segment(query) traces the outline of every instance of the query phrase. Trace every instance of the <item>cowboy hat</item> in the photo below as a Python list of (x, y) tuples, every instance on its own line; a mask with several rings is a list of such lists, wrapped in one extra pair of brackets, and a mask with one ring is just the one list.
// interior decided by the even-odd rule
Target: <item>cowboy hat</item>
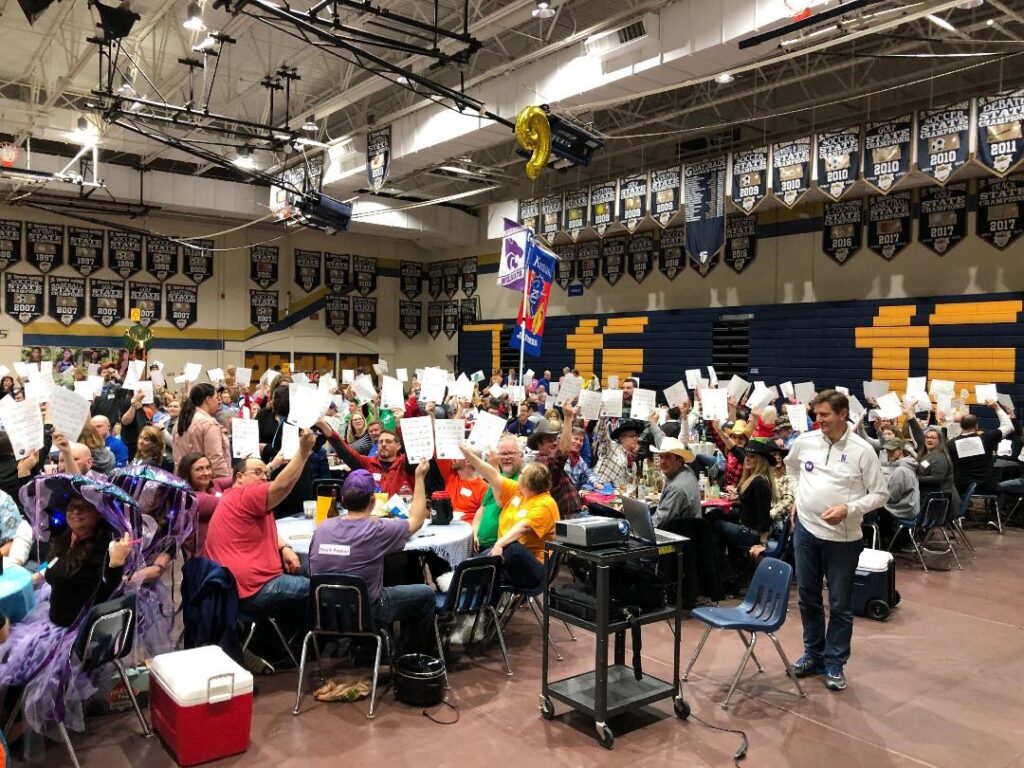
[(621, 435), (626, 432), (634, 432), (638, 435), (642, 433), (645, 428), (645, 424), (639, 420), (629, 419), (625, 419), (619, 423), (616, 429), (611, 432), (611, 439), (618, 440)]
[(762, 456), (773, 462), (777, 449), (773, 446), (761, 439), (755, 438), (750, 440), (744, 449), (746, 456)]
[(686, 445), (676, 438), (672, 437), (665, 437), (662, 441), (660, 447), (652, 447), (651, 452), (657, 454), (673, 454), (680, 457), (686, 463), (692, 463), (695, 459), (695, 454)]
[(729, 431), (728, 434), (735, 436), (743, 435), (747, 434), (747, 422), (742, 419), (737, 419)]
[(552, 422), (546, 419), (541, 419), (537, 424), (534, 430), (528, 438), (527, 443), (528, 448), (532, 450), (536, 450), (538, 444), (542, 438), (551, 435), (558, 435), (560, 431)]

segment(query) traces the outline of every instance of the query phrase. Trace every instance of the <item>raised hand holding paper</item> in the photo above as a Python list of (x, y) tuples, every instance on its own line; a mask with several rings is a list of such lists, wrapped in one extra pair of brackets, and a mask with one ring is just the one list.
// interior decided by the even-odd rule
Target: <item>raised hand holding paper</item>
[(577, 398), (582, 388), (583, 380), (570, 374), (565, 376), (559, 389), (556, 400), (556, 405), (560, 406), (571, 402)]
[(223, 381), (225, 377), (224, 372), (221, 368), (215, 368), (213, 369), (208, 369), (207, 374), (210, 382), (215, 384)]
[(430, 460), (434, 455), (434, 421), (430, 416), (420, 417), (404, 418), (401, 423), (402, 431), (402, 441), (407, 460), (410, 464), (415, 465), (422, 461)]
[(38, 401), (29, 398), (19, 402), (8, 396), (0, 400), (0, 418), (11, 442), (16, 459), (23, 459), (33, 451), (42, 449), (44, 442), (43, 420)]
[[(436, 419), (434, 423), (434, 441), (437, 459), (464, 459), (465, 457), (459, 446), (465, 438), (465, 419)], [(403, 419), (403, 431), (405, 421)]]
[(202, 364), (188, 362), (186, 365), (183, 373), (187, 382), (197, 382), (202, 370)]
[(362, 402), (372, 402), (376, 397), (377, 393), (370, 376), (364, 374), (355, 379), (352, 385), (356, 395)]
[(701, 406), (704, 419), (712, 421), (723, 422), (729, 420), (728, 391), (721, 389), (708, 389), (700, 389)]
[(787, 417), (790, 421), (792, 429), (796, 432), (802, 433), (808, 431), (810, 427), (806, 406), (803, 402), (794, 404), (788, 403), (784, 406)]
[[(589, 390), (581, 390), (578, 397), (579, 416), (586, 421), (596, 420), (600, 418), (602, 403), (602, 393)], [(621, 414), (621, 405), (619, 411)]]
[(700, 369), (689, 369), (685, 371), (685, 376), (687, 388), (691, 390), (695, 390), (700, 388), (701, 377), (701, 373)]
[(615, 389), (605, 389), (600, 393), (602, 398), (602, 416), (609, 418), (621, 418), (623, 407), (623, 394), (621, 390)]
[(976, 399), (979, 404), (997, 400), (997, 389), (995, 384), (975, 384)]
[(89, 400), (58, 385), (53, 385), (51, 389), (49, 401), (49, 411), (51, 424), (71, 441), (74, 442), (78, 440), (85, 423), (90, 415), (90, 405)]
[(656, 392), (652, 390), (637, 388), (633, 390), (633, 395), (631, 405), (630, 418), (646, 421), (650, 418), (651, 413), (655, 411), (656, 407)]
[(381, 396), (382, 405), (387, 408), (398, 407), (402, 407), (405, 400), (403, 387), (401, 381), (385, 374), (383, 377)]
[(231, 441), (233, 458), (256, 458), (260, 457), (259, 436), (259, 425), (255, 419), (247, 419), (231, 418)]
[(686, 385), (681, 380), (664, 390), (664, 395), (669, 407), (675, 407), (684, 402), (689, 402), (689, 396)]
[(889, 382), (873, 380), (862, 382), (863, 390), (864, 394), (867, 399), (878, 399), (884, 395), (889, 391)]
[(796, 399), (802, 403), (809, 403), (814, 400), (816, 393), (814, 382), (802, 382), (795, 385), (794, 390)]
[(877, 399), (879, 417), (886, 419), (896, 419), (900, 417), (903, 411), (902, 405), (898, 395), (893, 392), (889, 392)]
[(299, 439), (300, 435), (298, 427), (287, 422), (282, 425), (282, 438), (280, 452), (285, 459), (290, 459), (294, 457), (298, 451), (299, 447)]
[(237, 386), (244, 388), (250, 387), (251, 382), (252, 372), (252, 368), (236, 368), (235, 381)]
[(468, 439), (469, 444), (479, 450), (488, 450), (497, 446), (498, 442), (505, 430), (506, 424), (505, 419), (486, 412), (478, 412), (474, 424)]
[(443, 403), (447, 386), (448, 374), (446, 370), (438, 368), (426, 368), (423, 372), (420, 395), (421, 399), (427, 402)]
[(733, 375), (727, 386), (727, 392), (732, 401), (738, 403), (749, 388), (751, 384), (739, 376)]
[(401, 382), (408, 382), (408, 372), (406, 368), (398, 368), (396, 371), (396, 375), (397, 379)]

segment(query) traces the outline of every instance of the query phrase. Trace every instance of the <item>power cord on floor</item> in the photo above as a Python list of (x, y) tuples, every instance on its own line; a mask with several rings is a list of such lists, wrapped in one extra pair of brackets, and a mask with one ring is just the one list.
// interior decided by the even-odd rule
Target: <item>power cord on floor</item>
[(739, 766), (740, 762), (746, 757), (748, 748), (748, 738), (744, 730), (738, 729), (733, 729), (719, 726), (709, 723), (691, 712), (688, 719), (694, 720), (705, 727), (716, 731), (735, 734), (740, 736), (741, 740), (741, 744), (732, 757), (734, 766)]

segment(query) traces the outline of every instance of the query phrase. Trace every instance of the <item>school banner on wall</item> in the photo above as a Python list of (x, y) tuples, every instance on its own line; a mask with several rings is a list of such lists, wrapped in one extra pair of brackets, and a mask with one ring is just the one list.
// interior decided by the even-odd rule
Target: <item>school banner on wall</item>
[(730, 214), (726, 220), (726, 229), (725, 250), (723, 258), (724, 262), (737, 273), (740, 273), (755, 260), (757, 253), (757, 226), (756, 217), (752, 217), (742, 214)]
[(625, 260), (627, 239), (625, 235), (619, 235), (608, 237), (601, 241), (602, 272), (604, 277), (610, 285), (615, 285), (625, 272)]
[(350, 323), (350, 297), (346, 295), (334, 294), (326, 296), (325, 305), (325, 319), (326, 327), (339, 335), (343, 334), (349, 327)]
[(860, 125), (835, 132), (817, 134), (816, 144), (817, 170), (818, 187), (825, 194), (834, 200), (841, 198), (856, 182), (860, 165)]
[(940, 256), (944, 255), (965, 239), (967, 231), (967, 186), (964, 182), (940, 187), (929, 186), (921, 188), (918, 241), (930, 250)]
[(49, 316), (60, 322), (63, 326), (67, 327), (86, 316), (85, 296), (86, 283), (85, 278), (63, 277), (47, 275), (47, 286), (49, 310)]
[(725, 213), (724, 208), (725, 183), (727, 160), (726, 155), (685, 166), (684, 175), (684, 197), (686, 213), (686, 250), (691, 261), (701, 276), (706, 276), (717, 263), (718, 255), (724, 244)]
[(601, 259), (601, 246), (599, 241), (591, 241), (578, 244), (577, 251), (577, 262), (576, 277), (587, 290), (592, 286), (599, 276)]
[(460, 331), (463, 326), (472, 324), (478, 321), (479, 317), (479, 306), (478, 297), (472, 297), (470, 298), (462, 299), (459, 304), (460, 308)]
[(24, 274), (6, 272), (4, 280), (5, 286), (5, 312), (22, 324), (27, 324), (42, 316), (44, 311), (44, 279), (42, 275)]
[(89, 315), (91, 319), (105, 327), (111, 327), (125, 318), (125, 282), (118, 280), (110, 280), (94, 278), (90, 278), (88, 283), (89, 301)]
[(774, 197), (788, 208), (793, 208), (809, 190), (811, 179), (811, 137), (807, 136), (799, 139), (772, 144), (771, 159), (773, 172), (772, 177), (772, 189)]
[(411, 339), (420, 334), (422, 330), (422, 306), (421, 302), (413, 301), (400, 300), (399, 306), (400, 318), (400, 329), (402, 333)]
[(352, 325), (363, 337), (367, 336), (375, 330), (377, 326), (377, 297), (352, 297)]
[(47, 273), (63, 265), (64, 256), (65, 227), (61, 225), (41, 224), (26, 221), (27, 262), (41, 272)]
[(920, 172), (944, 184), (958, 172), (966, 164), (969, 154), (971, 118), (971, 105), (969, 99), (940, 109), (920, 111), (918, 117), (917, 140), (917, 165)]
[(675, 216), (679, 213), (681, 205), (681, 173), (680, 166), (676, 165), (665, 169), (656, 170), (651, 173), (650, 184), (650, 214), (662, 228), (666, 227)]
[(461, 270), (462, 292), (467, 297), (472, 297), (476, 292), (478, 285), (478, 260), (476, 256), (465, 258), (461, 260)]
[(824, 209), (822, 250), (831, 258), (840, 264), (844, 264), (862, 247), (863, 201), (858, 199), (849, 201), (825, 204)]
[(1003, 251), (1024, 233), (1024, 176), (1019, 175), (1003, 179), (980, 179), (978, 189), (978, 207), (976, 219), (976, 233), (982, 240)]
[(183, 246), (183, 273), (195, 283), (199, 285), (213, 276), (213, 253), (214, 241), (210, 239), (196, 239)]
[(668, 279), (673, 280), (685, 267), (685, 227), (680, 226), (667, 228), (662, 232), (659, 244), (659, 269)]
[(143, 241), (141, 235), (129, 232), (112, 231), (108, 235), (108, 257), (107, 266), (125, 280), (143, 270)]
[(279, 246), (259, 245), (250, 246), (250, 279), (264, 289), (278, 282), (279, 252)]
[(184, 330), (196, 322), (198, 314), (198, 288), (193, 285), (179, 285), (165, 284), (166, 302), (166, 320), (180, 330)]
[(23, 222), (19, 220), (0, 220), (0, 270), (4, 270), (21, 260), (21, 256), (23, 236), (22, 232)]
[(400, 264), (400, 287), (401, 293), (411, 300), (418, 298), (422, 291), (423, 267), (422, 263), (402, 260)]
[(540, 234), (550, 243), (561, 230), (562, 226), (563, 198), (562, 194), (544, 196), (541, 200), (541, 230)]
[(647, 213), (648, 185), (648, 176), (645, 172), (620, 179), (618, 185), (619, 189), (618, 220), (630, 233), (634, 232)]
[(868, 248), (889, 261), (909, 244), (911, 237), (911, 198), (909, 193), (900, 193), (885, 197), (873, 197), (868, 200)]
[(367, 133), (366, 168), (367, 184), (374, 194), (379, 193), (386, 183), (389, 177), (392, 152), (392, 130), (390, 125)]
[(913, 126), (912, 115), (908, 114), (895, 120), (875, 123), (868, 123), (865, 130), (863, 166), (862, 176), (865, 182), (879, 192), (886, 194), (901, 182), (910, 171), (911, 143)]
[(428, 293), (431, 298), (436, 299), (442, 294), (444, 285), (443, 266), (443, 262), (433, 262), (428, 265)]
[(614, 217), (617, 192), (617, 184), (614, 180), (590, 186), (590, 218), (591, 226), (601, 237), (612, 222)]
[(977, 161), (998, 176), (1004, 176), (1015, 169), (1024, 157), (1024, 137), (1022, 137), (1022, 124), (1024, 124), (1024, 88), (999, 95), (990, 97), (979, 97), (977, 101)]
[[(68, 261), (70, 266), (81, 275), (88, 276), (103, 267), (104, 230), (98, 229), (71, 226), (68, 231)], [(112, 247), (119, 237), (127, 234), (131, 235), (130, 245), (137, 244), (140, 250), (142, 238), (140, 234), (110, 231), (109, 235)]]
[(430, 301), (428, 305), (427, 327), (428, 333), (432, 338), (436, 339), (441, 332), (443, 316), (444, 302), (436, 301)]
[(366, 297), (377, 290), (377, 263), (375, 259), (366, 257), (356, 256), (352, 256), (352, 268), (355, 287), (359, 294)]
[(519, 207), (518, 220), (520, 224), (536, 234), (540, 221), (540, 200), (536, 198), (519, 201)]
[(573, 282), (575, 275), (575, 262), (578, 249), (575, 244), (571, 245), (564, 245), (556, 247), (554, 251), (558, 259), (556, 266), (555, 281), (563, 290), (567, 290), (568, 286)]
[(325, 252), (324, 256), (325, 268), (325, 285), (333, 294), (344, 294), (351, 291), (352, 287), (349, 274), (351, 258), (350, 254), (344, 254)]
[(733, 203), (748, 214), (753, 213), (766, 197), (768, 192), (769, 147), (763, 146), (732, 154), (731, 159), (732, 182), (731, 195)]
[(179, 270), (179, 247), (177, 243), (161, 238), (147, 237), (145, 242), (146, 258), (146, 271), (156, 279), (162, 282), (176, 275)]
[(447, 301), (443, 303), (443, 330), (448, 339), (452, 339), (459, 329), (460, 310), (458, 301)]
[(261, 332), (267, 332), (276, 324), (278, 317), (278, 290), (258, 290), (250, 289), (250, 322)]
[(293, 255), (294, 261), (294, 282), (308, 293), (313, 291), (321, 285), (322, 260), (322, 252), (295, 248)]
[(458, 259), (442, 261), (443, 289), (443, 293), (450, 299), (454, 297), (459, 288), (460, 263)]
[(138, 309), (140, 318), (138, 322), (142, 325), (147, 327), (159, 321), (162, 316), (162, 288), (161, 284), (145, 283), (129, 281), (129, 317), (133, 309)]
[(564, 231), (575, 241), (580, 234), (588, 225), (589, 201), (589, 188), (584, 188), (566, 193), (564, 203)]
[(642, 283), (651, 271), (653, 266), (654, 236), (650, 233), (634, 234), (630, 239), (628, 245), (628, 270), (637, 283)]

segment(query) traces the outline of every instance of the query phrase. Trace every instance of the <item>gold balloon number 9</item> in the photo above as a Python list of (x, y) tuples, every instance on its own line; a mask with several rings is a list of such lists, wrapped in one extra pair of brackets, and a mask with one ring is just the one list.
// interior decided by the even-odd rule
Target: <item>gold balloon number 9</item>
[(532, 154), (526, 165), (526, 175), (531, 180), (537, 180), (546, 166), (551, 153), (551, 131), (547, 115), (542, 108), (535, 106), (524, 107), (517, 117), (515, 127), (516, 138), (520, 146)]

